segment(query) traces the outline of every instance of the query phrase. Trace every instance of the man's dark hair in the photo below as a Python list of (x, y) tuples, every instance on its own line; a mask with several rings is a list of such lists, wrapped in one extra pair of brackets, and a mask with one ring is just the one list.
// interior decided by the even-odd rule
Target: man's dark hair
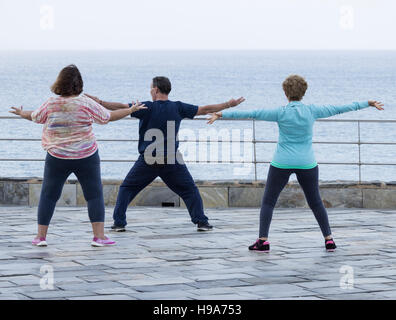
[(170, 80), (166, 77), (159, 76), (154, 78), (153, 79), (153, 88), (157, 87), (161, 93), (168, 95), (171, 91), (171, 84)]
[(83, 81), (80, 73), (77, 67), (73, 64), (67, 66), (61, 70), (55, 82), (51, 87), (52, 92), (58, 95), (66, 97), (71, 96), (79, 95), (83, 90)]

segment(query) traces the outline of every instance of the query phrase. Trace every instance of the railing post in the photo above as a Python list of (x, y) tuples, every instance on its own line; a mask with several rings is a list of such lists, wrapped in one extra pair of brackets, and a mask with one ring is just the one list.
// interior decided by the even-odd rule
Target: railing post
[(361, 145), (360, 124), (360, 120), (358, 120), (358, 153), (359, 159), (358, 163), (359, 171), (359, 184), (361, 184)]
[(253, 120), (253, 140), (254, 156), (254, 163), (255, 177), (255, 181), (257, 181), (257, 168), (256, 151), (256, 143), (255, 126), (255, 121), (253, 118), (252, 122)]

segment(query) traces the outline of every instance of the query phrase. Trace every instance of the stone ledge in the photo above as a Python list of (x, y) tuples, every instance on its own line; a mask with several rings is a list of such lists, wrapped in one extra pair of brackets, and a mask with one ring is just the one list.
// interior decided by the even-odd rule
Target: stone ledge
[[(229, 195), (228, 188), (226, 187), (213, 187), (203, 186), (197, 185), (201, 196), (202, 198), (204, 208), (221, 208), (228, 207), (229, 201)], [(186, 207), (184, 202), (181, 198), (180, 202), (180, 206), (182, 207)]]
[[(57, 205), (62, 206), (76, 206), (77, 204), (76, 190), (76, 186), (71, 184), (65, 184), (63, 188), (61, 196), (57, 204)], [(29, 184), (28, 195), (28, 200), (29, 206), (38, 206), (41, 190), (41, 184), (33, 183)]]
[(370, 190), (362, 190), (363, 194), (363, 207), (366, 208), (391, 209), (395, 209), (396, 207), (396, 192), (393, 190), (378, 190), (372, 189)]
[[(329, 208), (357, 208), (390, 209), (396, 208), (396, 182), (384, 182), (378, 181), (359, 183), (353, 181), (321, 181), (320, 185), (321, 193), (325, 206)], [(239, 207), (260, 207), (265, 188), (265, 181), (250, 181), (246, 180), (236, 181), (219, 180), (211, 181), (200, 181), (196, 182), (206, 208)], [(36, 178), (22, 178), (16, 179), (0, 178), (0, 205), (22, 205), (37, 206), (40, 194), (42, 179)], [(136, 196), (130, 206), (163, 206), (186, 207), (181, 198), (171, 191), (162, 181), (156, 180)], [(281, 194), (277, 204), (277, 208), (308, 208), (303, 192), (297, 182), (290, 182)], [(70, 179), (65, 185), (58, 205), (65, 206), (87, 206), (80, 185), (76, 180)], [(106, 206), (114, 206), (116, 202), (119, 186), (123, 182), (119, 180), (103, 180), (104, 201)]]

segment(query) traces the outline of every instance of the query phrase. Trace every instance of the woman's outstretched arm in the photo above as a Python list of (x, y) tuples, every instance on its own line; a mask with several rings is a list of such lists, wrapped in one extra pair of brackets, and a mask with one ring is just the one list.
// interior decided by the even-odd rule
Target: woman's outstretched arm
[(355, 102), (351, 104), (340, 106), (335, 106), (331, 105), (325, 106), (316, 106), (314, 105), (310, 106), (315, 119), (324, 118), (330, 117), (335, 115), (345, 113), (347, 112), (360, 110), (371, 106), (376, 108), (379, 110), (383, 110), (383, 105), (380, 101), (370, 100), (365, 102)]
[(110, 112), (110, 120), (108, 121), (116, 121), (121, 119), (135, 112), (140, 110), (147, 109), (147, 108), (144, 104), (138, 103), (136, 103), (129, 108), (129, 106), (128, 105), (128, 109), (124, 109), (116, 110)]

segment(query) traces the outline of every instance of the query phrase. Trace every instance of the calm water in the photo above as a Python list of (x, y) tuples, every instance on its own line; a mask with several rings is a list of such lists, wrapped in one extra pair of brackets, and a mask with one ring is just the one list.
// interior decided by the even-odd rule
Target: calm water
[[(285, 77), (292, 73), (302, 74), (310, 85), (303, 102), (319, 104), (340, 104), (377, 98), (385, 103), (386, 111), (378, 112), (372, 108), (335, 117), (349, 119), (396, 119), (396, 52), (326, 52), (260, 51), (250, 52), (186, 52), (14, 52), (0, 53), (0, 116), (8, 116), (9, 107), (22, 105), (27, 109), (38, 108), (51, 94), (49, 89), (61, 68), (70, 63), (76, 64), (82, 73), (85, 85), (85, 91), (110, 101), (148, 100), (150, 83), (153, 76), (164, 75), (171, 79), (173, 88), (170, 98), (200, 105), (222, 102), (230, 98), (243, 95), (247, 100), (239, 109), (274, 108), (286, 103), (281, 84)], [(195, 179), (251, 179), (255, 177), (255, 169), (234, 164), (188, 164)], [(357, 125), (352, 123), (316, 123), (314, 140), (321, 141), (357, 141)], [(315, 149), (318, 162), (356, 162), (359, 158), (358, 146), (352, 145), (325, 145), (316, 144)], [(0, 141), (0, 158), (44, 158), (45, 154), (39, 142), (24, 142)], [(212, 150), (201, 145), (181, 143), (182, 150), (189, 150), (185, 155), (213, 155), (214, 150), (219, 150), (235, 161), (244, 157), (253, 159), (252, 143), (242, 144), (240, 149), (211, 144)], [(0, 120), (0, 138), (41, 138), (41, 126), (23, 120)], [(97, 137), (103, 139), (137, 139), (137, 121), (129, 120), (94, 127)], [(0, 162), (0, 177), (42, 177), (43, 162)], [(101, 159), (137, 159), (137, 142), (100, 142)], [(365, 124), (361, 125), (361, 140), (373, 142), (396, 142), (396, 124)], [(360, 158), (364, 162), (396, 163), (396, 146), (383, 145), (379, 146), (362, 145)], [(357, 180), (359, 176), (358, 166), (320, 165), (321, 180)], [(394, 166), (362, 166), (362, 180), (396, 181), (396, 170)], [(104, 163), (102, 167), (103, 177), (119, 179), (125, 176), (133, 163)], [(211, 127), (216, 130), (234, 128), (242, 131), (235, 133), (234, 140), (249, 139), (242, 129), (252, 129), (251, 122), (228, 122), (222, 121)], [(277, 140), (277, 127), (271, 123), (261, 122), (256, 125), (257, 139)], [(256, 156), (258, 161), (270, 161), (275, 148), (275, 144), (257, 144)], [(208, 129), (204, 121), (184, 121), (182, 129), (198, 138), (198, 131)], [(259, 179), (265, 179), (269, 164), (258, 164), (256, 174)]]

